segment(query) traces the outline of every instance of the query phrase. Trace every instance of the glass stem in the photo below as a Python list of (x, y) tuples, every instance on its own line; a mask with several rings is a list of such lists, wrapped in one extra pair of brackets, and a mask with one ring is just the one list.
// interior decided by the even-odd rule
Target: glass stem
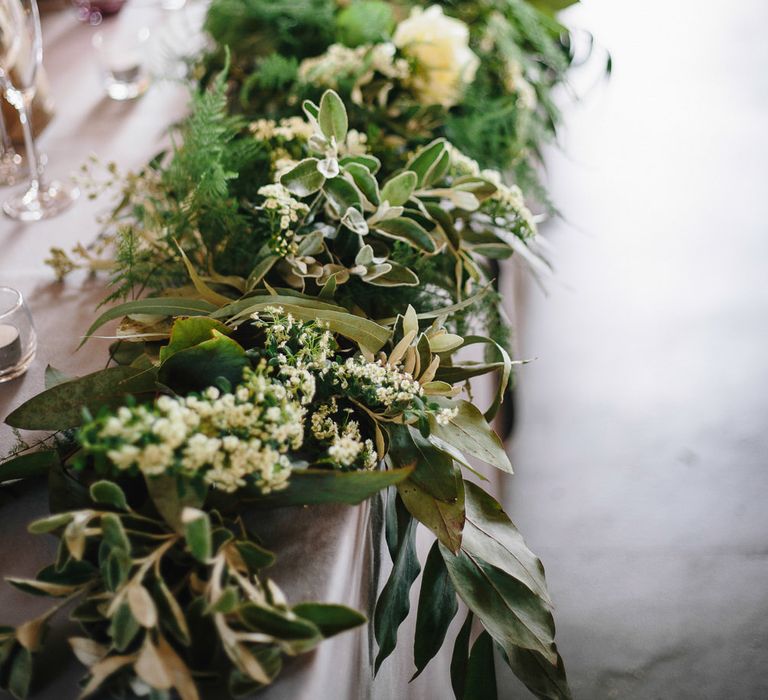
[(13, 156), (14, 153), (8, 130), (6, 126), (5, 119), (2, 112), (2, 103), (3, 99), (0, 95), (0, 138), (2, 149), (2, 157)]
[(40, 162), (32, 130), (30, 118), (32, 98), (24, 95), (19, 102), (18, 112), (23, 131), (29, 174), (30, 191), (38, 192), (42, 185), (42, 174), (40, 170)]

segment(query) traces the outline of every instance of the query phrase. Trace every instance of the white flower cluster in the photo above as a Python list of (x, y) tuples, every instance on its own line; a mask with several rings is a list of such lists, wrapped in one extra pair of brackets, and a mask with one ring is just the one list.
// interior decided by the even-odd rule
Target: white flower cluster
[(435, 413), (435, 419), (438, 424), (444, 426), (448, 425), (458, 414), (459, 411), (457, 407), (452, 409), (448, 408), (445, 408)]
[(119, 471), (135, 468), (149, 477), (174, 471), (191, 477), (199, 476), (215, 487), (231, 493), (244, 485), (249, 478), (265, 493), (286, 487), (290, 474), (289, 450), (296, 450), (303, 445), (305, 411), (292, 387), (267, 375), (265, 366), (256, 371), (247, 371), (244, 382), (232, 393), (222, 393), (212, 386), (199, 396), (191, 395), (185, 398), (161, 396), (153, 406), (121, 407), (115, 415), (94, 422), (81, 430), (81, 440), (86, 451), (103, 451)]
[(340, 426), (335, 417), (338, 411), (338, 407), (335, 397), (328, 402), (323, 404), (311, 415), (311, 430), (315, 439), (321, 442), (330, 442), (328, 449), (328, 455), (336, 464), (347, 468), (359, 465), (366, 469), (373, 469), (377, 463), (377, 456), (373, 443), (370, 439), (363, 440), (358, 421), (350, 419)]
[(253, 122), (249, 125), (249, 129), (256, 138), (264, 141), (279, 138), (285, 141), (291, 141), (298, 140), (307, 141), (312, 135), (314, 130), (312, 125), (301, 117), (295, 116), (282, 119), (279, 122), (271, 119), (259, 119)]
[(282, 256), (286, 255), (293, 250), (293, 246), (295, 234), (294, 225), (298, 222), (300, 217), (309, 212), (309, 206), (295, 199), (283, 185), (276, 183), (263, 186), (257, 192), (265, 198), (262, 207), (270, 213), (274, 228), (272, 239), (270, 243), (272, 250), (277, 254)]
[(418, 397), (423, 396), (423, 390), (418, 381), (409, 373), (402, 371), (399, 367), (380, 361), (370, 362), (361, 357), (347, 359), (343, 364), (337, 365), (334, 369), (334, 383), (354, 396), (361, 398), (368, 406), (396, 410), (407, 408)]
[(377, 74), (387, 80), (386, 84), (380, 88), (376, 96), (378, 103), (383, 106), (393, 85), (392, 81), (408, 79), (410, 75), (410, 66), (406, 59), (396, 57), (397, 50), (394, 44), (386, 42), (380, 44), (359, 46), (352, 48), (339, 44), (331, 45), (323, 55), (303, 60), (299, 68), (300, 79), (305, 83), (337, 89), (341, 81), (354, 78), (354, 84), (351, 91), (351, 100), (357, 104), (363, 104), (362, 88), (374, 81)]

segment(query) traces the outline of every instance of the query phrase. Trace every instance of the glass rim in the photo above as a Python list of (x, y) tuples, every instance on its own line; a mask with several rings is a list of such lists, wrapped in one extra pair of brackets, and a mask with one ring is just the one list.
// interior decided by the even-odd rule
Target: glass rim
[(18, 290), (14, 288), (2, 285), (0, 285), (0, 293), (4, 292), (8, 292), (16, 296), (15, 303), (8, 308), (0, 307), (0, 319), (6, 318), (23, 307), (24, 303), (24, 299), (22, 293)]

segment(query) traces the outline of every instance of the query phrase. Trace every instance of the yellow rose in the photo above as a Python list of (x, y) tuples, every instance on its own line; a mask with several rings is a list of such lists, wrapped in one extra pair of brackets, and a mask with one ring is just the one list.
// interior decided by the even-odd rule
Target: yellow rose
[(414, 8), (410, 17), (399, 24), (393, 38), (393, 43), (407, 55), (413, 57), (418, 62), (418, 70), (411, 80), (411, 85), (424, 104), (439, 104), (447, 108), (456, 104), (460, 98), (462, 86), (473, 80), (480, 61), (469, 47), (469, 28), (459, 20), (445, 16), (440, 6), (434, 5), (425, 10)]

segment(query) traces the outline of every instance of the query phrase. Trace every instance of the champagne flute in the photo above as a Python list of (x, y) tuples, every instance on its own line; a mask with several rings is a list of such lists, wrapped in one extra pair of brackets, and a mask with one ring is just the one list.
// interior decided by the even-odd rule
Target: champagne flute
[(29, 174), (29, 187), (24, 193), (8, 199), (3, 205), (4, 213), (11, 218), (24, 221), (33, 221), (55, 216), (71, 205), (80, 193), (76, 188), (55, 182), (45, 183), (43, 169), (36, 146), (30, 121), (36, 88), (37, 73), (42, 61), (42, 39), (38, 8), (35, 0), (0, 0), (0, 14), (7, 19), (10, 32), (3, 29), (0, 35), (0, 86), (6, 98), (18, 111), (23, 130)]
[[(1, 108), (0, 110), (0, 186), (15, 184), (21, 173), (21, 156), (15, 152), (10, 137)], [(7, 8), (0, 4), (0, 46), (8, 45), (8, 56), (15, 54), (18, 50), (18, 34), (14, 31), (15, 19), (7, 14)]]

